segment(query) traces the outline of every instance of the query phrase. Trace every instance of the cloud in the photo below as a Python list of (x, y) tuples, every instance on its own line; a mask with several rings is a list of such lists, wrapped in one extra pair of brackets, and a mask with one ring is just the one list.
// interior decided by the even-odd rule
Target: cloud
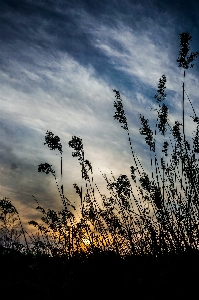
[[(114, 155), (110, 153), (112, 148), (119, 150), (121, 147), (119, 143), (115, 144), (113, 140), (118, 133), (113, 118), (113, 103), (114, 95), (110, 87), (101, 79), (96, 77), (92, 67), (85, 68), (72, 59), (68, 54), (60, 55), (58, 59), (54, 58), (54, 64), (49, 57), (45, 57), (40, 54), (34, 56), (30, 51), (29, 55), (34, 59), (32, 65), (13, 63), (13, 73), (16, 72), (15, 82), (17, 89), (13, 85), (13, 79), (8, 76), (1, 91), (1, 111), (4, 116), (1, 129), (4, 140), (1, 149), (3, 153), (1, 164), (7, 171), (4, 175), (4, 193), (8, 192), (13, 201), (19, 205), (19, 211), (26, 203), (31, 201), (31, 194), (42, 197), (41, 201), (46, 205), (55, 207), (59, 200), (57, 195), (56, 203), (52, 203), (53, 196), (57, 193), (55, 184), (52, 177), (47, 179), (46, 175), (37, 173), (38, 163), (49, 162), (55, 165), (59, 177), (59, 162), (58, 157), (43, 145), (46, 130), (52, 130), (55, 134), (60, 136), (64, 151), (64, 179), (67, 183), (66, 194), (72, 195), (77, 198), (72, 185), (77, 179), (81, 184), (81, 169), (75, 159), (71, 157), (71, 150), (68, 146), (68, 142), (74, 134), (83, 138), (85, 154), (95, 167), (99, 166), (103, 171), (102, 165), (109, 166), (114, 160)], [(20, 74), (34, 74), (44, 79), (30, 82), (30, 76), (25, 76)], [(34, 70), (34, 63), (42, 61), (43, 67)], [(49, 202), (44, 199), (53, 190)], [(27, 221), (29, 214), (26, 210), (26, 214), (22, 213)], [(11, 167), (8, 174), (8, 166), (17, 166), (16, 170)], [(106, 155), (104, 154), (105, 138), (107, 150)], [(24, 91), (23, 86), (28, 86), (28, 90)], [(60, 98), (60, 94), (64, 94), (64, 98)], [(107, 133), (107, 127), (111, 132)], [(1, 72), (2, 78), (5, 73)]]

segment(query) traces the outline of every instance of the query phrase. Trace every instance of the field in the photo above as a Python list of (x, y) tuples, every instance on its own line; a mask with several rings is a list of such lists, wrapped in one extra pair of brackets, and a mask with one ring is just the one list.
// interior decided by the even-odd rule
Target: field
[(1, 282), (1, 290), (6, 292), (11, 291), (15, 291), (15, 296), (20, 295), (22, 299), (49, 299), (66, 297), (85, 297), (88, 299), (98, 296), (108, 299), (117, 299), (131, 295), (132, 299), (138, 295), (143, 299), (158, 299), (163, 298), (178, 299), (194, 297), (197, 292), (197, 272), (199, 260), (199, 256), (198, 252), (193, 250), (189, 253), (164, 258), (146, 257), (135, 257), (131, 256), (124, 259), (112, 253), (105, 253), (94, 255), (88, 259), (67, 259), (55, 257), (53, 258), (45, 257), (21, 256), (17, 253), (3, 254), (3, 248), (0, 255), (1, 265), (1, 272), (3, 275)]

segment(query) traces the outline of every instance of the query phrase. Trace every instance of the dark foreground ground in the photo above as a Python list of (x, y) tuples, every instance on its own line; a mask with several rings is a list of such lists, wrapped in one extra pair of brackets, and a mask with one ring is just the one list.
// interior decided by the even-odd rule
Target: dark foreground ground
[(18, 253), (3, 253), (0, 249), (0, 264), (1, 276), (0, 285), (1, 295), (7, 295), (7, 299), (24, 299), (42, 299), (46, 300), (51, 299), (81, 299), (173, 299), (194, 299), (198, 298), (199, 266), (199, 251), (192, 250), (188, 253), (178, 255), (174, 255), (163, 258), (147, 257), (127, 257), (125, 260), (111, 253), (105, 253), (96, 255), (87, 259), (75, 259), (68, 261), (67, 259), (55, 257), (55, 258), (26, 256)]

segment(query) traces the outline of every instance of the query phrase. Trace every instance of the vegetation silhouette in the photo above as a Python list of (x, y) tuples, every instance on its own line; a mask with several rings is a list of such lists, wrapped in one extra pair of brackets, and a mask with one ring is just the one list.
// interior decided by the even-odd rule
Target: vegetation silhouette
[[(56, 173), (50, 164), (44, 162), (38, 166), (38, 172), (50, 174), (54, 177), (63, 206), (62, 211), (46, 210), (41, 207), (37, 199), (32, 195), (37, 205), (36, 209), (42, 213), (42, 224), (32, 220), (28, 223), (38, 229), (38, 234), (30, 236), (23, 228), (17, 211), (7, 198), (0, 201), (0, 210), (1, 232), (0, 247), (2, 269), (7, 274), (9, 265), (21, 270), (17, 279), (9, 275), (3, 285), (6, 290), (9, 286), (32, 287), (34, 291), (27, 299), (50, 299), (54, 296), (82, 294), (83, 289), (95, 290), (102, 284), (107, 293), (107, 297), (112, 298), (137, 293), (150, 299), (159, 299), (161, 292), (169, 297), (171, 289), (173, 298), (178, 299), (187, 293), (179, 286), (197, 286), (195, 273), (199, 258), (198, 249), (199, 230), (198, 225), (199, 205), (198, 201), (199, 185), (199, 168), (197, 156), (199, 152), (199, 120), (183, 85), (183, 93), (182, 114), (183, 124), (175, 120), (175, 125), (171, 126), (168, 117), (168, 107), (164, 102), (166, 98), (166, 76), (162, 75), (159, 80), (157, 92), (154, 97), (158, 103), (156, 129), (152, 130), (149, 125), (149, 120), (140, 114), (141, 127), (139, 131), (145, 138), (146, 144), (150, 147), (152, 173), (150, 177), (145, 171), (139, 159), (132, 146), (127, 120), (119, 90), (113, 90), (115, 97), (114, 103), (115, 113), (113, 117), (120, 123), (122, 128), (126, 131), (134, 163), (130, 167), (131, 179), (122, 173), (117, 179), (111, 171), (112, 179), (108, 179), (106, 174), (102, 174), (109, 192), (109, 197), (100, 193), (98, 186), (94, 183), (91, 163), (85, 158), (82, 139), (74, 135), (68, 145), (73, 149), (72, 156), (77, 158), (81, 166), (82, 180), (85, 184), (85, 194), (82, 186), (73, 185), (81, 201), (81, 216), (78, 220), (75, 213), (76, 207), (64, 196), (62, 178), (62, 146), (59, 137), (54, 135), (51, 131), (46, 131), (45, 142), (51, 150), (58, 150), (61, 155), (61, 190), (57, 181)], [(198, 56), (199, 52), (188, 54), (191, 37), (188, 33), (181, 33), (180, 38), (180, 53), (177, 62), (185, 69), (192, 68), (194, 64), (189, 65)], [(196, 128), (192, 148), (185, 135), (184, 118), (184, 108), (185, 94), (193, 110), (192, 120), (196, 123)], [(161, 154), (157, 151), (158, 134), (164, 138)], [(96, 190), (101, 199), (101, 206), (95, 196)], [(15, 224), (18, 219), (20, 227), (17, 232)], [(26, 234), (31, 239), (31, 243), (27, 243)], [(23, 236), (25, 245), (18, 240)], [(169, 284), (170, 290), (165, 289)], [(187, 272), (188, 276), (181, 275)], [(102, 291), (98, 294), (103, 296)]]

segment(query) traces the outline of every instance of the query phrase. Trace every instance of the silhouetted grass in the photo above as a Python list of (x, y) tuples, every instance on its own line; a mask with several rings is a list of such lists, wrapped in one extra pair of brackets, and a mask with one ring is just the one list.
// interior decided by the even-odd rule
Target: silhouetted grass
[[(199, 152), (198, 132), (199, 128), (199, 119), (183, 86), (183, 102), (185, 93), (193, 111), (193, 121), (197, 125), (192, 147), (186, 138), (184, 125), (182, 131), (180, 122), (176, 121), (174, 126), (170, 125), (168, 119), (168, 106), (163, 102), (166, 98), (166, 75), (159, 79), (157, 92), (154, 97), (158, 104), (156, 129), (152, 130), (144, 116), (140, 115), (141, 125), (140, 134), (145, 136), (145, 140), (150, 149), (152, 173), (150, 177), (145, 171), (132, 147), (127, 120), (119, 91), (113, 90), (115, 94), (114, 107), (116, 111), (114, 117), (126, 132), (133, 160), (130, 167), (131, 179), (122, 174), (116, 179), (111, 171), (112, 179), (108, 179), (106, 174), (102, 174), (105, 180), (109, 196), (102, 195), (93, 178), (92, 165), (85, 157), (82, 140), (74, 135), (69, 143), (69, 147), (73, 148), (72, 156), (77, 157), (81, 166), (82, 176), (82, 182), (87, 193), (83, 193), (83, 188), (74, 183), (74, 187), (80, 199), (81, 207), (81, 216), (79, 220), (75, 213), (76, 209), (64, 195), (62, 181), (60, 189), (53, 166), (47, 163), (38, 165), (38, 171), (50, 174), (54, 177), (63, 206), (62, 211), (45, 210), (33, 195), (37, 208), (42, 214), (42, 225), (35, 221), (28, 222), (38, 229), (38, 235), (31, 236), (23, 229), (18, 212), (11, 202), (6, 198), (0, 201), (1, 217), (1, 261), (4, 275), (3, 288), (8, 289), (12, 286), (22, 290), (27, 288), (32, 290), (27, 299), (48, 299), (64, 295), (71, 296), (96, 295), (112, 299), (140, 293), (141, 298), (158, 299), (163, 294), (168, 297), (172, 294), (173, 300), (185, 295), (184, 286), (193, 291), (193, 286), (197, 286), (197, 276), (192, 275), (197, 269), (199, 256), (197, 251), (199, 234), (198, 225), (199, 205), (198, 201), (199, 185), (199, 169), (197, 156)], [(59, 137), (48, 131), (46, 131), (45, 144), (52, 150), (58, 150), (61, 155), (61, 180), (62, 178), (62, 147)], [(188, 64), (197, 56), (198, 52), (192, 56), (180, 55), (181, 66), (187, 69)], [(158, 133), (164, 137), (162, 148), (162, 156), (156, 152), (158, 137)], [(18, 276), (13, 272), (8, 271), (14, 268), (18, 271)], [(19, 242), (23, 235), (26, 244)], [(26, 235), (30, 237), (31, 243), (27, 242)], [(187, 63), (182, 65), (182, 59)], [(101, 200), (97, 200), (96, 193)], [(99, 291), (102, 286), (103, 290)]]

